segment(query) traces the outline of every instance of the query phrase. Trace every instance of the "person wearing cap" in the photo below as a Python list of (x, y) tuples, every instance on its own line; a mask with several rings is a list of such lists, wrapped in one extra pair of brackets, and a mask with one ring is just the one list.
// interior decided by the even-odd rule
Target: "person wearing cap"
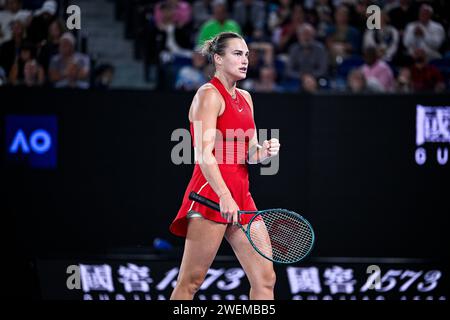
[(75, 51), (75, 38), (70, 32), (66, 32), (61, 37), (59, 47), (59, 53), (51, 58), (49, 69), (49, 78), (54, 87), (66, 87), (89, 88), (89, 80), (90, 66), (89, 59), (87, 56)]

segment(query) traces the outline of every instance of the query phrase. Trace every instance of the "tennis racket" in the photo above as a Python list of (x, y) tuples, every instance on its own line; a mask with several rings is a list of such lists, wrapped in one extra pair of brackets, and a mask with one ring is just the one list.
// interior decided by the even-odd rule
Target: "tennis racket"
[[(246, 229), (239, 222), (238, 225), (242, 230), (255, 250), (262, 256), (267, 259), (276, 263), (285, 264), (290, 264), (295, 263), (303, 259), (309, 254), (312, 249), (315, 239), (314, 231), (309, 222), (299, 214), (285, 209), (278, 208), (258, 211), (238, 211), (238, 215), (249, 214), (253, 215), (248, 224)], [(189, 193), (189, 199), (202, 204), (216, 211), (220, 212), (220, 205), (217, 203), (194, 192)]]

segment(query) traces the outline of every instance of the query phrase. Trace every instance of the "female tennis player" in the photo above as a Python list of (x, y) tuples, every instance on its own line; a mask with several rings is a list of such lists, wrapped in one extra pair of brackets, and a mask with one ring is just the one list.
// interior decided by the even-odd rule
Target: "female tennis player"
[[(230, 32), (225, 32), (204, 43), (202, 53), (207, 56), (215, 68), (215, 74), (209, 82), (198, 89), (193, 99), (189, 112), (189, 120), (195, 155), (194, 171), (185, 193), (181, 207), (175, 219), (170, 226), (170, 231), (176, 235), (186, 237), (184, 251), (177, 283), (171, 295), (172, 300), (192, 299), (202, 284), (222, 241), (223, 237), (227, 239), (234, 251), (250, 282), (250, 299), (274, 299), (275, 274), (272, 262), (264, 258), (255, 251), (243, 232), (235, 225), (238, 221), (243, 225), (248, 224), (251, 216), (238, 216), (238, 210), (257, 210), (249, 190), (247, 163), (258, 163), (278, 154), (280, 146), (278, 139), (265, 140), (261, 147), (258, 143), (253, 115), (253, 103), (249, 93), (236, 87), (236, 82), (246, 78), (249, 51), (245, 41), (240, 35)], [(191, 190), (220, 204), (220, 213), (188, 199)]]

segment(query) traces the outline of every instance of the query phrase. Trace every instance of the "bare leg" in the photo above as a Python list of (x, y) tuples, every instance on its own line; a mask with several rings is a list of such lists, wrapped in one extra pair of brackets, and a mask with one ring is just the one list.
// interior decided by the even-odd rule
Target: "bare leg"
[[(251, 286), (250, 293), (250, 300), (270, 300), (274, 299), (274, 293), (273, 293), (276, 280), (276, 276), (274, 271), (272, 262), (264, 258), (254, 250), (246, 236), (239, 227), (229, 225), (226, 231), (225, 236), (232, 247), (249, 280)], [(267, 234), (266, 242), (270, 243), (270, 240)]]
[(200, 287), (203, 282), (207, 272), (215, 257), (222, 241), (227, 225), (214, 222), (200, 217), (189, 219), (188, 228), (185, 244), (184, 252), (177, 283), (170, 298), (172, 300), (191, 300)]

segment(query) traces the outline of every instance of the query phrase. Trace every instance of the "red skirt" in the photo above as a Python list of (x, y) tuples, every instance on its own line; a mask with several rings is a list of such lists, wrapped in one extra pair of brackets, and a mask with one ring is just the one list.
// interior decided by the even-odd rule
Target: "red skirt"
[[(219, 198), (204, 177), (198, 164), (196, 163), (193, 174), (184, 195), (182, 204), (175, 219), (171, 224), (169, 229), (174, 234), (178, 236), (185, 237), (187, 232), (187, 216), (188, 212), (193, 211), (200, 213), (206, 219), (224, 224), (231, 223), (222, 217), (220, 213), (188, 198), (190, 192), (193, 191), (218, 203), (219, 203)], [(249, 190), (248, 169), (246, 164), (219, 164), (219, 169), (225, 182), (240, 210), (247, 211), (256, 211), (257, 209)], [(247, 214), (241, 216), (241, 225), (247, 224), (254, 215)]]

